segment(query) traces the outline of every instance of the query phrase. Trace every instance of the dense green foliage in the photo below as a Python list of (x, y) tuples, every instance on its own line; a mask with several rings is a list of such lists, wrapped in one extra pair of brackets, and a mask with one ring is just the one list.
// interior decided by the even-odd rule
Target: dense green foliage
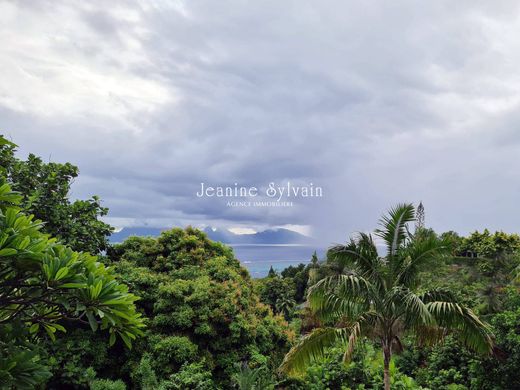
[(437, 278), (441, 276), (449, 279), (455, 290), (464, 292), (461, 297), (469, 305), (476, 308), (482, 315), (489, 315), (500, 311), (503, 306), (503, 288), (512, 282), (517, 268), (520, 263), (520, 237), (516, 234), (507, 234), (503, 232), (496, 232), (492, 235), (487, 229), (482, 232), (474, 232), (465, 238), (461, 238), (451, 233), (445, 233), (440, 237), (450, 237), (454, 256), (448, 264), (444, 264), (435, 271)]
[(294, 297), (295, 293), (295, 288), (293, 279), (289, 278), (283, 278), (276, 274), (272, 274), (259, 283), (258, 284), (258, 289), (261, 301), (266, 304), (269, 305), (274, 312), (282, 314), (287, 318), (291, 317), (294, 308), (296, 304)]
[[(405, 225), (413, 220), (413, 215), (394, 211), (376, 234), (388, 243), (387, 254), (379, 256), (369, 235), (361, 235), (346, 245), (332, 248), (321, 262), (314, 253), (308, 265), (291, 266), (279, 273), (272, 270), (266, 278), (252, 280), (227, 246), (210, 241), (197, 229), (173, 229), (156, 238), (133, 237), (114, 247), (107, 245), (111, 227), (98, 219), (107, 213), (97, 196), (85, 201), (69, 201), (70, 185), (79, 172), (72, 164), (45, 163), (31, 154), (25, 161), (15, 157), (15, 145), (0, 137), (0, 168), (7, 180), (0, 183), (0, 388), (96, 389), (101, 390), (143, 389), (223, 389), (276, 390), (383, 389), (385, 377), (393, 389), (492, 390), (520, 388), (520, 296), (519, 292), (520, 236), (501, 232), (475, 232), (464, 238), (453, 232), (438, 234), (424, 227), (424, 215), (412, 235)], [(295, 347), (282, 367), (300, 374), (292, 378), (277, 369), (291, 346)], [(481, 355), (469, 349), (489, 348), (492, 332), (493, 354)], [(308, 353), (295, 360), (295, 355), (306, 348)], [(385, 327), (388, 317), (396, 320), (391, 327)], [(96, 257), (88, 254), (106, 251), (106, 256)], [(334, 338), (318, 339), (337, 330)], [(307, 343), (317, 335), (318, 343)]]
[[(270, 308), (260, 302), (252, 281), (228, 247), (209, 241), (201, 231), (176, 229), (165, 233), (158, 240), (134, 238), (114, 248), (107, 247), (107, 236), (112, 229), (98, 219), (108, 211), (100, 206), (99, 199), (71, 202), (68, 197), (71, 181), (79, 172), (70, 164), (45, 163), (31, 154), (25, 162), (14, 157), (15, 146), (2, 138), (0, 144), (2, 171), (19, 194), (12, 193), (5, 185), (5, 212), (6, 252), (0, 252), (3, 265), (13, 266), (4, 269), (7, 280), (1, 292), (4, 305), (2, 309), (2, 386), (24, 387), (23, 376), (30, 387), (49, 377), (46, 388), (122, 388), (128, 385), (138, 388), (209, 389), (230, 385), (237, 372), (237, 362), (244, 362), (258, 369), (272, 371), (281, 360), (293, 336), (282, 316), (274, 316)], [(149, 326), (144, 339), (139, 341), (132, 352), (126, 351), (121, 344), (131, 344), (143, 322), (134, 311), (135, 296), (114, 278), (130, 283), (132, 291), (143, 295), (137, 305)], [(70, 244), (74, 249), (95, 252), (108, 249), (109, 257), (102, 260), (110, 269), (86, 252), (74, 252), (39, 231), (56, 234), (60, 242)], [(26, 213), (30, 212), (43, 219), (44, 223), (35, 222), (18, 211), (10, 211), (14, 203), (19, 203)], [(46, 332), (54, 340), (55, 331), (70, 331), (56, 340), (47, 341), (42, 335)], [(89, 333), (99, 327), (109, 329), (108, 336)], [(10, 292), (16, 295), (16, 301), (7, 301)], [(27, 305), (20, 300), (31, 296)], [(26, 240), (18, 229), (31, 238)], [(39, 294), (46, 300), (38, 302)], [(124, 343), (117, 342), (117, 334)]]
[(312, 283), (317, 276), (319, 271), (318, 258), (315, 251), (309, 264), (300, 264), (296, 266), (290, 266), (286, 268), (279, 274), (271, 267), (266, 278), (259, 279), (256, 283), (260, 299), (264, 303), (270, 306), (275, 313), (282, 314), (288, 321), (295, 317), (297, 306), (305, 303), (309, 283)]
[(166, 231), (158, 239), (133, 237), (110, 250), (108, 259), (120, 277), (141, 298), (136, 304), (147, 320), (147, 333), (129, 352), (117, 345), (109, 349), (101, 336), (94, 339), (84, 330), (78, 330), (65, 339), (48, 346), (49, 354), (54, 362), (54, 375), (49, 384), (54, 389), (65, 385), (77, 387), (92, 382), (84, 373), (90, 369), (97, 378), (123, 379), (130, 388), (157, 389), (204, 389), (229, 388), (236, 378), (241, 363), (271, 374), (288, 348), (293, 334), (282, 317), (273, 315), (270, 308), (260, 302), (248, 273), (240, 265), (228, 247), (208, 240), (203, 232), (190, 228)]
[[(449, 336), (443, 343), (429, 347), (415, 344), (415, 338), (406, 337), (401, 340), (404, 348), (391, 363), (392, 388), (429, 389), (483, 389), (487, 390), (520, 388), (520, 375), (517, 368), (520, 364), (518, 343), (520, 336), (518, 310), (520, 302), (517, 273), (519, 260), (518, 235), (499, 232), (475, 232), (467, 237), (461, 237), (452, 232), (437, 235), (432, 231), (426, 229), (415, 234), (416, 239), (439, 239), (447, 246), (451, 255), (436, 259), (432, 264), (426, 264), (425, 270), (418, 275), (425, 288), (440, 288), (452, 290), (459, 300), (465, 303), (490, 322), (495, 344), (493, 355), (484, 356), (471, 352), (453, 336)], [(342, 364), (343, 355), (339, 344), (325, 349), (324, 357), (311, 364), (294, 388), (308, 389), (337, 388), (339, 382), (345, 388), (382, 388), (382, 378), (374, 371), (374, 367), (381, 369), (383, 359), (380, 354), (370, 358), (373, 345), (365, 342), (347, 365)], [(322, 276), (344, 274), (348, 269), (329, 253), (329, 257), (316, 272)], [(308, 311), (302, 311), (303, 321), (313, 325), (309, 328), (301, 327), (307, 331), (322, 324)], [(494, 297), (495, 309), (490, 309), (490, 289)]]
[(286, 268), (281, 272), (281, 276), (292, 281), (293, 282), (295, 291), (294, 292), (293, 298), (295, 302), (300, 303), (304, 302), (306, 298), (306, 295), (309, 282), (309, 274), (313, 267), (317, 267), (318, 259), (315, 251), (311, 260), (311, 264), (308, 265), (300, 264), (297, 266), (290, 266)]
[(25, 214), (17, 206), (21, 196), (12, 191), (8, 184), (0, 182), (0, 386), (5, 387), (32, 388), (48, 376), (46, 365), (39, 362), (39, 350), (33, 346), (46, 336), (55, 341), (57, 332), (66, 332), (65, 321), (89, 324), (94, 332), (100, 327), (109, 331), (111, 345), (118, 335), (130, 347), (132, 339), (141, 334), (142, 322), (133, 305), (137, 297), (129, 293), (126, 286), (117, 282), (112, 271), (99, 262), (96, 257), (88, 254), (75, 252), (41, 232), (42, 223)]
[(371, 235), (361, 233), (346, 245), (333, 247), (329, 252), (332, 257), (349, 267), (347, 273), (324, 278), (311, 287), (308, 296), (310, 307), (323, 321), (323, 326), (317, 328), (301, 340), (287, 355), (282, 366), (283, 370), (289, 373), (300, 373), (309, 362), (324, 355), (326, 347), (338, 341), (342, 342), (345, 348), (344, 361), (348, 363), (360, 338), (369, 337), (382, 346), (384, 360), (384, 377), (385, 389), (390, 389), (389, 369), (392, 353), (402, 350), (402, 336), (412, 332), (420, 342), (432, 342), (442, 339), (446, 332), (454, 330), (468, 347), (483, 352), (490, 352), (492, 345), (490, 329), (468, 308), (462, 305), (450, 291), (445, 289), (420, 290), (419, 272), (424, 265), (438, 258), (446, 249), (444, 243), (433, 236), (415, 237), (409, 233), (407, 224), (415, 220), (414, 206), (405, 204), (398, 206), (381, 219), (381, 228), (375, 231), (387, 247), (385, 257), (380, 256)]
[(90, 199), (70, 201), (69, 196), (71, 184), (80, 172), (77, 167), (69, 163), (62, 164), (53, 162), (45, 163), (41, 158), (31, 154), (24, 161), (15, 156), (16, 145), (4, 141), (0, 145), (0, 175), (6, 177), (13, 190), (17, 191), (22, 195), (21, 206), (26, 212), (45, 222), (42, 230), (57, 238), (63, 243), (78, 251), (84, 251), (96, 254), (108, 249), (108, 237), (113, 230), (111, 226), (99, 219), (108, 213), (108, 209), (102, 206), (100, 199), (94, 195)]
[(149, 331), (137, 351), (150, 357), (151, 367), (159, 381), (177, 381), (181, 388), (191, 388), (183, 377), (193, 376), (194, 372), (207, 373), (208, 383), (225, 386), (229, 384), (239, 362), (248, 362), (253, 366), (274, 366), (285, 353), (291, 335), (284, 320), (278, 316), (273, 316), (269, 307), (260, 303), (251, 280), (247, 272), (234, 257), (231, 249), (219, 243), (212, 242), (199, 230), (189, 228), (164, 231), (158, 239), (133, 237), (111, 250), (109, 256), (123, 280), (142, 298), (137, 304), (149, 321)]

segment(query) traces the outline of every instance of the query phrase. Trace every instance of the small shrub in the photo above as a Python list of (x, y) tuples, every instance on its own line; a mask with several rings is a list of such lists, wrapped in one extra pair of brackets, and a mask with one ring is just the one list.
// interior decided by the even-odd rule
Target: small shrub
[(93, 390), (126, 390), (126, 386), (123, 381), (119, 380), (113, 381), (114, 380), (104, 379), (96, 379), (90, 383), (90, 389)]

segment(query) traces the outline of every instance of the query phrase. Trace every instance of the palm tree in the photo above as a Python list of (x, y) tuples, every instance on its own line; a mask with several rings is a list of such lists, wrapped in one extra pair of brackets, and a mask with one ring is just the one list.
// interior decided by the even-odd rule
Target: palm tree
[(244, 363), (240, 365), (236, 365), (238, 368), (238, 372), (233, 376), (233, 380), (235, 384), (235, 388), (242, 390), (270, 390), (274, 389), (274, 384), (272, 379), (269, 374), (269, 372), (265, 366), (258, 367), (251, 369), (247, 363)]
[(468, 347), (479, 352), (488, 353), (492, 350), (492, 337), (489, 326), (483, 322), (468, 308), (459, 303), (451, 292), (444, 289), (420, 290), (419, 270), (446, 252), (446, 247), (433, 235), (414, 239), (408, 228), (408, 223), (415, 221), (415, 210), (412, 204), (401, 204), (392, 209), (380, 221), (380, 228), (374, 232), (386, 245), (386, 256), (379, 256), (372, 234), (361, 233), (345, 245), (338, 245), (329, 249), (329, 255), (343, 266), (346, 272), (324, 278), (310, 288), (307, 297), (310, 308), (327, 326), (316, 328), (289, 351), (279, 369), (291, 375), (302, 373), (309, 362), (323, 356), (326, 347), (339, 341), (345, 346), (344, 361), (348, 363), (359, 339), (367, 336), (381, 345), (384, 361), (384, 385), (386, 390), (390, 389), (390, 376), (389, 369), (392, 353), (402, 349), (401, 338), (405, 332), (414, 334), (420, 343), (432, 343), (440, 340), (450, 331), (456, 332)]
[(277, 299), (275, 306), (278, 313), (283, 314), (286, 320), (290, 320), (291, 314), (296, 304), (295, 300), (290, 296), (286, 294)]

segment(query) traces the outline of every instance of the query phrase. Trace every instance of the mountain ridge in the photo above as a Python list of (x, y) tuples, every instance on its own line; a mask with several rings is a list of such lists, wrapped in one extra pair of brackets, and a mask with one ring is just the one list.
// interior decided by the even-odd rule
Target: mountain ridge
[[(231, 245), (247, 244), (252, 245), (285, 244), (312, 244), (313, 238), (285, 228), (268, 229), (254, 233), (246, 234), (236, 234), (227, 229), (222, 229), (211, 227), (207, 227), (201, 230), (212, 240)], [(111, 243), (119, 243), (131, 236), (147, 236), (156, 237), (160, 235), (162, 231), (169, 230), (169, 228), (139, 227), (128, 227), (112, 234), (109, 239)]]

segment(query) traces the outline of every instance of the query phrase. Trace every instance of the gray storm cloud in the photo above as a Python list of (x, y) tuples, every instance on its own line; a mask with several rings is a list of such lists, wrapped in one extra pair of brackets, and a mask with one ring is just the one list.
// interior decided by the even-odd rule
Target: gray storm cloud
[[(520, 16), (517, 2), (441, 1), (427, 3), (368, 1), (213, 2), (195, 0), (168, 2), (95, 2), (74, 3), (54, 1), (0, 2), (0, 128), (21, 146), (20, 156), (32, 152), (55, 161), (72, 161), (82, 169), (73, 196), (101, 195), (115, 223), (182, 224), (262, 227), (307, 224), (324, 243), (342, 241), (351, 231), (372, 229), (381, 213), (398, 201), (424, 202), (428, 224), (439, 231), (452, 229), (464, 232), (485, 227), (518, 232), (520, 175), (517, 161), (520, 149), (520, 135), (517, 128), (520, 99)], [(287, 180), (323, 186), (324, 198), (299, 202), (292, 209), (225, 208), (220, 200), (195, 198), (200, 182), (258, 186)]]

